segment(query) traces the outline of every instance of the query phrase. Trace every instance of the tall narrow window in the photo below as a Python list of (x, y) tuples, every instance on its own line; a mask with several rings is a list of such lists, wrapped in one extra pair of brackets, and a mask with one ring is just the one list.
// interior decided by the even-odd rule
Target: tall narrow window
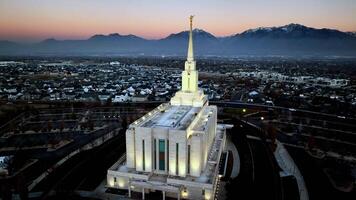
[(190, 151), (191, 147), (192, 146), (188, 145), (188, 168), (187, 173), (190, 174)]
[(176, 175), (178, 175), (178, 155), (179, 147), (179, 143), (176, 143)]
[(165, 140), (161, 139), (159, 141), (159, 170), (165, 170)]
[(157, 170), (157, 141), (158, 140), (154, 139), (154, 169)]
[(169, 140), (167, 140), (167, 150), (166, 154), (167, 166), (167, 171), (169, 171)]
[(188, 73), (188, 88), (190, 88), (190, 73)]
[(145, 171), (145, 142), (146, 141), (142, 140), (142, 157), (143, 167), (143, 171)]

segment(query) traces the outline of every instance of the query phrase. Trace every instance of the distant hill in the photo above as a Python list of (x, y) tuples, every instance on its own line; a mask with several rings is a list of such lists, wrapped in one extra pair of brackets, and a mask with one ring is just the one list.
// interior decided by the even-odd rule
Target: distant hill
[[(288, 24), (288, 25), (277, 27), (261, 27), (247, 30), (241, 33), (232, 35), (227, 37), (217, 37), (206, 31), (199, 29), (194, 29), (194, 44), (196, 55), (215, 56), (239, 56), (243, 55), (260, 56), (356, 56), (356, 32), (343, 32), (338, 30), (328, 29), (319, 29), (308, 27), (298, 24)], [(64, 40), (48, 39), (38, 43), (26, 45), (8, 41), (0, 41), (0, 55), (175, 55), (180, 56), (185, 55), (187, 47), (188, 35), (188, 31), (171, 34), (165, 38), (157, 40), (149, 40), (133, 35), (121, 35), (117, 33), (106, 35), (95, 35), (86, 40)]]
[(243, 33), (228, 37), (227, 41), (226, 53), (261, 55), (308, 55), (323, 56), (327, 55), (334, 56), (354, 56), (356, 52), (356, 39), (355, 35), (331, 29), (316, 29), (297, 24), (290, 24), (279, 27), (262, 27), (245, 31)]
[(356, 37), (356, 32), (346, 32), (349, 34), (355, 37)]

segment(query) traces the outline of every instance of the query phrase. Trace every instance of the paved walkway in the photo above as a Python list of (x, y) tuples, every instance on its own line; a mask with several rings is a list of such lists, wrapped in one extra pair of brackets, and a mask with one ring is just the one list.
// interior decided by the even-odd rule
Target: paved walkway
[(301, 200), (309, 200), (309, 197), (307, 189), (305, 184), (304, 179), (298, 168), (291, 157), (290, 156), (286, 149), (284, 148), (283, 144), (276, 140), (277, 148), (274, 154), (277, 161), (279, 165), (283, 170), (283, 171), (292, 175), (296, 178), (299, 191), (300, 199)]
[(233, 168), (231, 174), (231, 178), (233, 178), (237, 177), (240, 171), (240, 157), (238, 152), (235, 146), (231, 141), (229, 138), (227, 138), (226, 143), (226, 150), (232, 152), (232, 155), (230, 154), (229, 156), (233, 156)]
[(82, 197), (97, 198), (97, 199), (108, 200), (125, 200), (129, 199), (128, 197), (121, 195), (113, 194), (104, 192), (106, 191), (106, 177), (95, 190), (91, 191), (85, 191), (79, 190), (75, 192)]

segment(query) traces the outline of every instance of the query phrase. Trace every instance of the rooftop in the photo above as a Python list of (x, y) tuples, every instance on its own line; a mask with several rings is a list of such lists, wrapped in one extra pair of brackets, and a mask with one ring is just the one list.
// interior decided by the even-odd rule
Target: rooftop
[(157, 127), (161, 127), (180, 130), (185, 130), (191, 123), (202, 108), (201, 107), (183, 106), (175, 106), (167, 104), (162, 104), (155, 109), (139, 119), (132, 124), (142, 127), (151, 127), (149, 128)]
[(199, 118), (192, 128), (195, 131), (204, 132), (208, 125), (209, 121), (210, 120), (213, 113), (213, 108), (210, 106), (208, 107), (202, 111), (199, 117)]

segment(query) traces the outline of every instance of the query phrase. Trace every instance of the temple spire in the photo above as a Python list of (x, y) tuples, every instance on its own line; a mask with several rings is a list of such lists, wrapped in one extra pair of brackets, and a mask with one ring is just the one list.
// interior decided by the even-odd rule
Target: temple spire
[(187, 59), (185, 62), (185, 69), (182, 73), (182, 91), (189, 93), (196, 93), (198, 90), (198, 73), (196, 70), (196, 63), (194, 59), (193, 46), (193, 34), (192, 30), (193, 28), (192, 24), (193, 20), (193, 16), (190, 16), (190, 28), (189, 37), (188, 48)]
[(208, 102), (207, 97), (202, 90), (199, 90), (198, 85), (198, 72), (196, 68), (196, 61), (194, 60), (193, 41), (193, 19), (194, 15), (189, 17), (190, 23), (189, 37), (188, 46), (187, 59), (184, 64), (184, 69), (182, 72), (182, 85), (181, 90), (177, 92), (175, 96), (171, 100), (171, 105), (186, 105), (190, 106), (199, 107), (204, 106)]
[(193, 45), (192, 27), (193, 25), (193, 17), (195, 16), (191, 15), (190, 18), (190, 25), (189, 40), (188, 48), (187, 59), (188, 62), (193, 61), (194, 61)]

